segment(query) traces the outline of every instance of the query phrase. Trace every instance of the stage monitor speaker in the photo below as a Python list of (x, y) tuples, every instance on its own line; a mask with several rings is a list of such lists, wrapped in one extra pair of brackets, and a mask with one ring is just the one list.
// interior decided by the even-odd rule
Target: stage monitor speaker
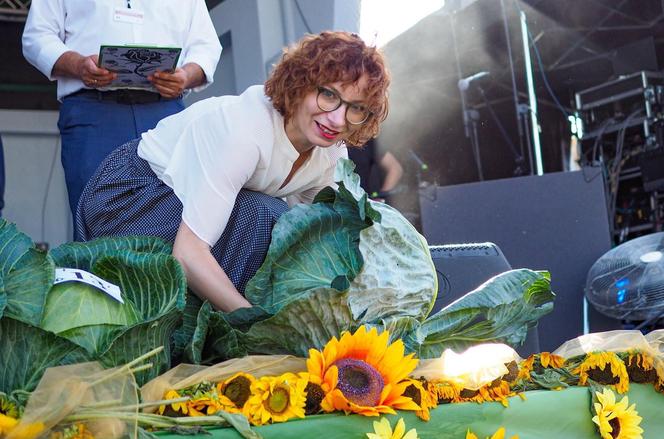
[[(581, 171), (554, 173), (441, 187), (431, 186), (420, 191), (420, 202), (423, 233), (430, 245), (449, 244), (464, 242), (492, 242), (498, 245), (513, 268), (526, 268), (551, 271), (552, 289), (556, 294), (553, 312), (541, 319), (538, 326), (540, 347), (547, 351), (553, 350), (566, 341), (584, 333), (584, 288), (588, 271), (594, 262), (612, 247), (601, 170), (597, 168), (586, 168)], [(589, 319), (590, 332), (620, 328), (620, 322), (601, 315), (590, 306)]]
[(435, 245), (429, 247), (438, 277), (438, 294), (432, 312), (434, 313), (471, 291), (493, 276), (512, 269), (499, 247), (492, 243), (486, 243), (474, 243), (443, 245)]
[[(431, 314), (435, 313), (473, 290), (492, 277), (511, 269), (510, 265), (498, 246), (493, 243), (486, 242), (484, 243), (470, 243), (428, 246), (438, 275), (438, 294)], [(524, 358), (531, 354), (539, 352), (538, 332), (536, 327), (530, 330), (527, 337), (522, 346), (515, 347), (519, 353)]]

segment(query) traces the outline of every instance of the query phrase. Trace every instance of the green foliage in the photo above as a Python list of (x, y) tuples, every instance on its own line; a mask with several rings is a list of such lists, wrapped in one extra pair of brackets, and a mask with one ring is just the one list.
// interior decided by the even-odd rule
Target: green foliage
[(493, 342), (502, 342), (516, 347), (523, 342), (530, 327), (534, 326), (540, 317), (552, 311), (554, 296), (550, 289), (550, 277), (548, 272), (541, 272), (523, 269), (509, 271), (495, 276), (473, 291), (431, 316), (413, 333), (414, 337), (407, 341), (410, 348), (423, 358), (431, 358), (440, 356), (445, 348), (461, 351), (475, 344)]

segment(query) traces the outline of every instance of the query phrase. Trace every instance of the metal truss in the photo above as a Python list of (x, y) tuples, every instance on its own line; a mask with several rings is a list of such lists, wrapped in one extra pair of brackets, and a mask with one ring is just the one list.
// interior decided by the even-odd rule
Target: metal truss
[(0, 0), (0, 21), (25, 21), (32, 0)]
[[(568, 68), (598, 58), (606, 57), (606, 54), (595, 53), (588, 43), (590, 37), (596, 32), (609, 30), (618, 31), (629, 31), (652, 28), (664, 19), (664, 0), (660, 0), (661, 10), (659, 14), (646, 21), (623, 10), (623, 8), (628, 2), (628, 0), (623, 0), (614, 6), (609, 6), (605, 2), (597, 0), (588, 0), (592, 3), (605, 9), (605, 14), (599, 17), (594, 26), (584, 29), (578, 29), (570, 28), (566, 30), (580, 30), (580, 38), (574, 43), (552, 63), (547, 67), (550, 69), (557, 69)], [(572, 54), (578, 49), (584, 50), (590, 54), (580, 59), (574, 60)], [(606, 22), (616, 17), (621, 17), (625, 23), (620, 25), (605, 25)], [(538, 39), (543, 36), (539, 34)]]

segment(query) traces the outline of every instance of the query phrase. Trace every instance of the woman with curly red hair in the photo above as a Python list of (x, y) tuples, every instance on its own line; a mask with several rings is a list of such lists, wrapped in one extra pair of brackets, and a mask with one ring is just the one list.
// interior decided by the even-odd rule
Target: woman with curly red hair
[(252, 306), (243, 296), (244, 287), (262, 263), (268, 248), (273, 225), (288, 206), (300, 202), (310, 203), (319, 190), (333, 184), (334, 169), (339, 158), (347, 156), (346, 145), (361, 145), (376, 135), (388, 112), (387, 93), (389, 78), (382, 56), (375, 47), (369, 47), (357, 35), (344, 32), (324, 32), (317, 35), (307, 35), (294, 46), (286, 50), (264, 86), (252, 86), (239, 96), (214, 97), (196, 103), (180, 113), (166, 118), (140, 138), (122, 145), (107, 157), (87, 185), (79, 202), (75, 220), (77, 239), (86, 240), (105, 236), (151, 235), (173, 242), (173, 255), (183, 266), (190, 289), (217, 309), (227, 311)]

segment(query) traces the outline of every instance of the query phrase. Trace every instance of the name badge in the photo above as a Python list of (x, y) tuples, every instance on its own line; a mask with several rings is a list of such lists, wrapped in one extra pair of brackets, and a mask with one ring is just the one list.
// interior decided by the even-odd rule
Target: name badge
[(135, 24), (143, 24), (144, 18), (144, 12), (141, 10), (130, 8), (118, 8), (120, 7), (114, 9), (114, 20), (120, 22)]
[(94, 287), (109, 295), (114, 299), (121, 303), (124, 303), (121, 295), (121, 291), (119, 287), (98, 277), (93, 274), (80, 269), (64, 268), (55, 268), (55, 274), (54, 285), (57, 284), (70, 281), (75, 281), (85, 283)]

